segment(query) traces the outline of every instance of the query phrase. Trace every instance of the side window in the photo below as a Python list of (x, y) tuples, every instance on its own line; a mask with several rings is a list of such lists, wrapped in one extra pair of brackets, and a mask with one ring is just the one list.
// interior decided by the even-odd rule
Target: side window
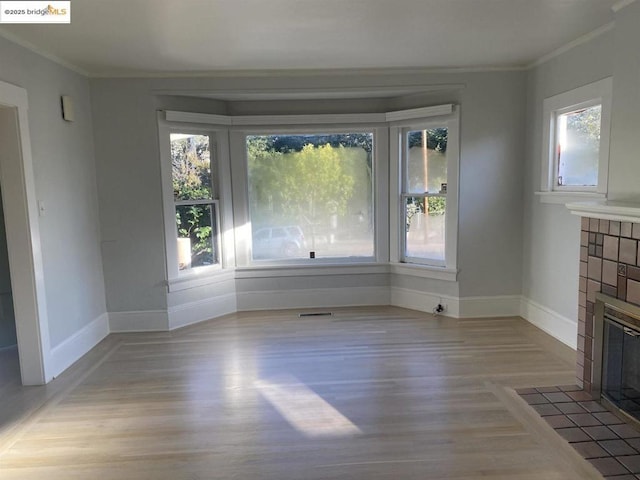
[(218, 207), (215, 168), (215, 160), (212, 155), (211, 140), (208, 135), (174, 132), (170, 134), (171, 164), (171, 176), (175, 214), (175, 222), (177, 249), (177, 266), (179, 271), (186, 271), (199, 267), (215, 265), (220, 263), (218, 243), (219, 234)]
[(610, 112), (611, 107), (611, 79), (609, 78), (544, 100), (544, 146), (542, 190), (561, 193), (580, 192), (606, 193), (609, 151)]
[(448, 175), (448, 153), (449, 131), (445, 124), (424, 128), (405, 128), (402, 133), (402, 157), (401, 161), (402, 181), (402, 211), (404, 219), (403, 224), (402, 260), (408, 263), (421, 263), (442, 266), (446, 266), (446, 250)]

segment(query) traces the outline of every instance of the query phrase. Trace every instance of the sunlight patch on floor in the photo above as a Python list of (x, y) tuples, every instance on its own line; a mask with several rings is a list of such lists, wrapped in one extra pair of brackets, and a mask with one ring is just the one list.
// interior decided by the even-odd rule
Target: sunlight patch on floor
[(308, 437), (340, 437), (357, 435), (362, 433), (358, 427), (331, 405), (306, 386), (298, 382), (296, 378), (291, 376), (282, 376), (268, 380), (256, 380), (255, 385), (260, 392), (283, 417), (293, 427), (301, 433)]

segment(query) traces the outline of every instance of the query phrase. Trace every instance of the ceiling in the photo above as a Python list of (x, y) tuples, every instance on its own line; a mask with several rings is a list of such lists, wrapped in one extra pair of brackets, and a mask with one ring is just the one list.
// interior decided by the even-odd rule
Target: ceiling
[(3, 25), (0, 34), (60, 60), (94, 76), (119, 76), (183, 74), (236, 70), (342, 69), (523, 67), (554, 50), (613, 21), (612, 7), (618, 0), (107, 0), (76, 0), (71, 2), (71, 25)]

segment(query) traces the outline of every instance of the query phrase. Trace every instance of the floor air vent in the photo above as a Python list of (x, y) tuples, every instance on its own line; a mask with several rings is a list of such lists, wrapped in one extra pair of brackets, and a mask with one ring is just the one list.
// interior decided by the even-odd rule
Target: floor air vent
[(304, 317), (323, 316), (330, 316), (333, 314), (330, 312), (314, 312), (310, 313), (299, 313), (298, 317)]

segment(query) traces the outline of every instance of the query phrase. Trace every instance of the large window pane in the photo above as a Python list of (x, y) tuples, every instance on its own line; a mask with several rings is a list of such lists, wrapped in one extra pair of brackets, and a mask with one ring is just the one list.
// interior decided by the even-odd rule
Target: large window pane
[(373, 135), (369, 133), (343, 133), (338, 134), (280, 135), (248, 136), (246, 140), (248, 163), (249, 204), (252, 227), (253, 259), (309, 258), (313, 253), (316, 258), (374, 256), (372, 151)]
[(212, 265), (218, 262), (217, 243), (214, 236), (217, 231), (214, 204), (197, 204), (193, 205), (176, 205), (176, 220), (178, 232), (178, 262), (180, 271), (201, 266)]
[(589, 108), (558, 115), (557, 121), (558, 151), (558, 185), (565, 186), (596, 186), (598, 182), (598, 169), (601, 121), (601, 104)]
[(445, 196), (431, 197), (406, 197), (406, 227), (405, 240), (406, 256), (410, 257), (430, 259), (441, 261), (445, 261), (445, 218), (446, 200)]
[(446, 192), (447, 172), (447, 163), (446, 156), (448, 133), (446, 128), (430, 129), (411, 131), (407, 135), (407, 148), (408, 156), (406, 166), (406, 183), (407, 193), (440, 193), (444, 188)]
[(209, 136), (175, 133), (170, 135), (172, 166), (172, 176), (174, 195), (174, 200), (190, 200), (209, 199), (213, 198), (210, 147)]

